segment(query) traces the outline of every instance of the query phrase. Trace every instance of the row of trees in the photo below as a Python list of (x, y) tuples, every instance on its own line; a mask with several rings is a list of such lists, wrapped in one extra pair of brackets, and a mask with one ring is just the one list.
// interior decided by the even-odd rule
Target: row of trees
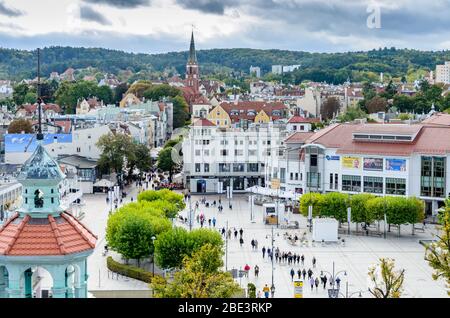
[[(40, 86), (41, 92), (41, 96), (45, 103), (56, 103), (63, 107), (68, 114), (75, 112), (75, 108), (80, 100), (95, 97), (107, 104), (114, 104), (120, 101), (124, 92), (128, 89), (128, 84), (122, 84), (118, 86), (113, 90), (108, 86), (98, 86), (97, 82), (80, 80), (81, 81), (71, 82), (65, 81), (60, 83), (54, 80), (50, 81), (43, 81)], [(20, 83), (15, 86), (10, 105), (19, 106), (25, 104), (32, 104), (36, 102), (37, 98), (37, 83), (30, 84)]]
[(422, 222), (424, 218), (424, 204), (422, 200), (414, 197), (409, 198), (388, 196), (384, 197), (380, 197), (364, 193), (350, 196), (342, 193), (334, 192), (325, 194), (315, 193), (308, 193), (303, 195), (300, 200), (300, 210), (303, 215), (308, 216), (308, 206), (313, 206), (313, 217), (330, 217), (334, 218), (340, 222), (347, 222), (347, 208), (351, 207), (351, 221), (357, 223), (363, 223), (370, 224), (376, 221), (383, 220), (385, 213), (388, 224), (402, 225), (403, 224), (414, 224)]
[(239, 292), (239, 287), (234, 281), (231, 275), (222, 271), (223, 243), (221, 235), (216, 231), (208, 229), (197, 229), (190, 232), (182, 228), (172, 226), (169, 218), (174, 218), (185, 206), (183, 195), (166, 189), (157, 191), (144, 191), (138, 195), (138, 201), (125, 205), (108, 218), (106, 239), (110, 247), (119, 253), (126, 259), (136, 259), (139, 265), (141, 259), (154, 255), (154, 261), (163, 269), (177, 269), (173, 281), (157, 276), (153, 277), (151, 285), (155, 292), (156, 297), (173, 298), (228, 298)]
[[(391, 80), (383, 92), (377, 93), (373, 85), (368, 82), (364, 83), (363, 88), (363, 93), (364, 99), (359, 102), (360, 108), (368, 113), (374, 113), (380, 111), (387, 111), (388, 107), (393, 106), (399, 111), (403, 112), (428, 113), (434, 104), (436, 110), (442, 111), (450, 108), (450, 95), (443, 97), (444, 86), (441, 84), (430, 85), (428, 81), (421, 80), (418, 92), (413, 96), (398, 94), (398, 88)], [(392, 105), (388, 104), (388, 100), (392, 100)]]
[(169, 219), (174, 218), (185, 206), (182, 195), (173, 192), (168, 190), (162, 190), (158, 191), (144, 191), (138, 197), (138, 201), (127, 204), (122, 207), (108, 218), (106, 239), (110, 247), (120, 253), (127, 259), (134, 259), (139, 260), (149, 256), (154, 253), (153, 237), (157, 237), (160, 234), (171, 230), (172, 225)]

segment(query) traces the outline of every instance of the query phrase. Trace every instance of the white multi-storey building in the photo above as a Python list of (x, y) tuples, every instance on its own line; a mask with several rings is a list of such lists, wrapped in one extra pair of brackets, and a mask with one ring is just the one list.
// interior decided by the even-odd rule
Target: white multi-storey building
[(282, 144), (286, 136), (285, 124), (251, 124), (248, 129), (234, 128), (220, 128), (207, 119), (199, 119), (192, 125), (188, 136), (184, 141), (182, 146), (184, 166), (184, 180), (187, 188), (193, 193), (218, 193), (218, 181), (223, 182), (223, 191), (229, 186), (235, 191), (243, 191), (247, 188), (256, 185), (264, 185), (264, 176), (265, 166), (272, 151), (276, 151)]
[(444, 63), (446, 64), (436, 66), (436, 81), (434, 82), (439, 83), (450, 84), (450, 61), (448, 61)]
[(450, 115), (438, 114), (420, 124), (409, 125), (397, 124), (334, 124), (315, 133), (307, 133), (297, 132), (285, 140), (283, 150), (278, 158), (273, 157), (278, 153), (273, 153), (266, 169), (266, 183), (270, 184), (272, 179), (280, 182), (280, 189), (299, 193), (316, 192), (338, 192), (352, 194), (364, 192), (382, 196), (386, 195), (415, 196), (425, 200), (427, 214), (435, 215), (438, 208), (442, 206), (446, 198), (450, 196), (450, 175), (449, 171), (450, 153)]

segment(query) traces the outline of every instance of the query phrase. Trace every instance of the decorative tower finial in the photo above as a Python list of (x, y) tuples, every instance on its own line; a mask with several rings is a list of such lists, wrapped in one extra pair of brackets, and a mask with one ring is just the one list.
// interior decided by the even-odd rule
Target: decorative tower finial
[(45, 139), (42, 133), (42, 117), (41, 119), (42, 108), (41, 103), (42, 105), (41, 93), (40, 72), (40, 48), (38, 48), (37, 51), (37, 57), (38, 61), (37, 66), (37, 81), (38, 79), (37, 87), (37, 91), (38, 121), (38, 128), (37, 141)]

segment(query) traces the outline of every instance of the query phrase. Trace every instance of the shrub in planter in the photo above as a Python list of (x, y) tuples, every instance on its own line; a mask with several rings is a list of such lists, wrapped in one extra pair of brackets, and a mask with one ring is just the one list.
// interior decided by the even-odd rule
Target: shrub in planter
[(113, 272), (115, 272), (127, 277), (133, 278), (147, 283), (150, 283), (152, 279), (153, 278), (152, 273), (140, 268), (134, 266), (122, 264), (118, 262), (116, 262), (110, 255), (107, 259), (107, 268)]
[(254, 284), (250, 283), (249, 282), (247, 286), (248, 292), (248, 298), (256, 298), (256, 286)]

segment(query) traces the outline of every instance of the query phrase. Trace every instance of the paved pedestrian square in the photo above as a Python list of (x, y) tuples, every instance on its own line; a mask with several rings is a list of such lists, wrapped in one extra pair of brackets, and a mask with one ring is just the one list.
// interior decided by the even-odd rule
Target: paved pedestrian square
[[(396, 228), (389, 233), (386, 239), (379, 237), (348, 235), (339, 235), (346, 240), (344, 247), (340, 244), (326, 244), (316, 243), (311, 247), (311, 235), (307, 229), (307, 219), (295, 213), (290, 219), (299, 221), (301, 229), (297, 230), (276, 229), (276, 225), (274, 231), (275, 241), (274, 246), (279, 248), (281, 252), (291, 252), (297, 254), (305, 254), (305, 264), (303, 268), (300, 264), (291, 265), (274, 263), (274, 283), (276, 288), (275, 297), (293, 298), (294, 294), (294, 286), (290, 275), (291, 267), (295, 270), (312, 268), (314, 278), (320, 275), (321, 271), (332, 272), (333, 261), (335, 265), (335, 272), (346, 271), (347, 276), (342, 273), (337, 275), (341, 280), (340, 284), (341, 298), (346, 296), (346, 286), (348, 282), (348, 296), (358, 297), (361, 290), (361, 297), (372, 297), (367, 291), (368, 285), (368, 268), (377, 262), (380, 257), (387, 257), (395, 259), (396, 268), (406, 270), (403, 297), (447, 297), (444, 281), (432, 281), (432, 270), (424, 259), (424, 248), (418, 241), (433, 239), (434, 225), (428, 225), (424, 233), (417, 233), (411, 236), (411, 226), (403, 226), (401, 236), (398, 238)], [(257, 286), (257, 290), (261, 290), (266, 283), (270, 288), (272, 281), (271, 261), (267, 256), (263, 259), (261, 250), (263, 246), (271, 249), (271, 236), (272, 226), (263, 224), (263, 206), (254, 205), (254, 216), (255, 224), (251, 222), (250, 210), (246, 195), (233, 195), (231, 211), (228, 206), (228, 199), (221, 195), (223, 212), (219, 213), (217, 207), (207, 207), (201, 204), (195, 214), (203, 213), (206, 220), (213, 217), (217, 218), (216, 229), (220, 230), (228, 222), (228, 228), (243, 229), (243, 235), (244, 243), (242, 248), (239, 243), (239, 233), (236, 240), (233, 233), (228, 242), (227, 265), (228, 270), (233, 268), (242, 269), (247, 264), (251, 267), (249, 277), (237, 278), (242, 287), (246, 287), (248, 282), (252, 282)], [(306, 280), (303, 290), (305, 298), (328, 298), (328, 292), (320, 285), (312, 291)], [(306, 230), (310, 245), (304, 248), (298, 244), (293, 246), (283, 237), (284, 233), (301, 236)], [(191, 202), (194, 209), (196, 200), (201, 200), (202, 196), (192, 195)], [(250, 243), (255, 238), (258, 242), (258, 250), (253, 250)], [(214, 200), (218, 201), (219, 197), (210, 195), (205, 198), (210, 203)], [(255, 264), (260, 268), (259, 277), (255, 278), (254, 271)], [(189, 203), (181, 215), (188, 218)], [(194, 216), (193, 228), (201, 227)], [(317, 259), (316, 269), (312, 265), (313, 256)], [(177, 221), (178, 225), (188, 228), (190, 226)], [(203, 227), (209, 227), (206, 221)]]

